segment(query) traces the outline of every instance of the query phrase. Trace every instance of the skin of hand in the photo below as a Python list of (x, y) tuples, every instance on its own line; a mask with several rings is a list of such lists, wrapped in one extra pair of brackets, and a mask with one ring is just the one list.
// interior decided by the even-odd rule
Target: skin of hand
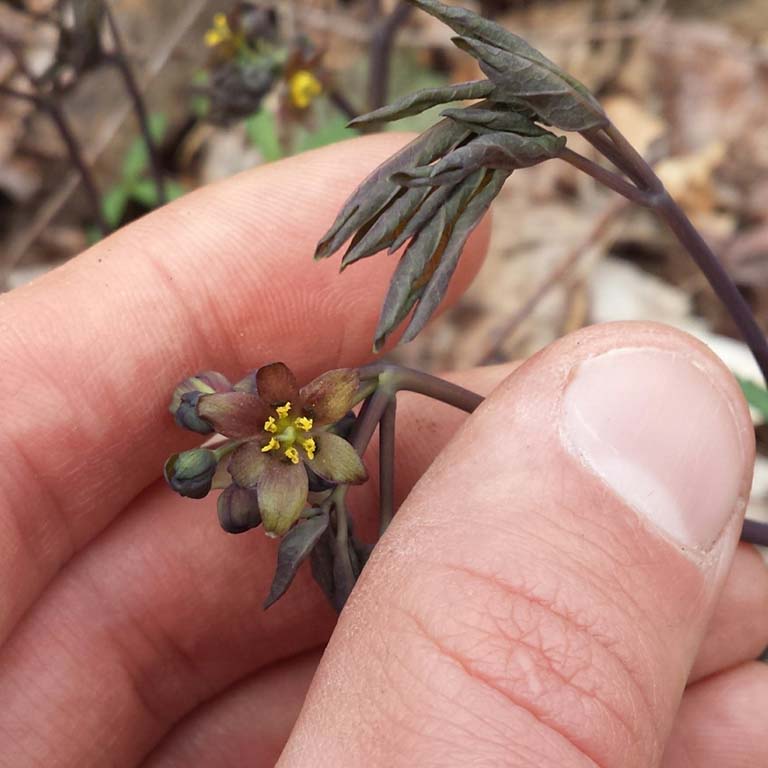
[[(283, 360), (305, 381), (324, 370), (366, 361), (376, 317), (396, 258), (373, 257), (338, 276), (336, 261), (311, 264), (312, 247), (354, 185), (406, 139), (392, 134), (368, 137), (263, 167), (187, 196), (126, 228), (40, 280), (0, 297), (0, 390), (9, 398), (0, 435), (0, 767), (5, 768), (240, 766), (477, 766), (725, 768), (767, 765), (768, 671), (754, 660), (768, 643), (768, 577), (757, 551), (736, 541), (753, 470), (754, 440), (747, 408), (728, 370), (695, 340), (662, 325), (624, 324), (591, 327), (561, 340), (523, 364), (463, 372), (451, 378), (490, 397), (472, 418), (418, 396), (402, 396), (398, 408), (397, 495), (402, 505), (338, 622), (304, 569), (284, 599), (266, 613), (260, 608), (274, 568), (276, 546), (259, 531), (232, 537), (217, 529), (214, 496), (195, 502), (177, 497), (158, 478), (165, 457), (196, 442), (174, 426), (166, 407), (176, 381), (199, 370), (216, 369), (234, 377), (268, 362)], [(472, 237), (447, 301), (454, 301), (480, 266), (488, 237), (487, 223)], [(372, 524), (377, 500), (374, 450), (365, 458), (373, 479), (350, 496), (361, 530)]]

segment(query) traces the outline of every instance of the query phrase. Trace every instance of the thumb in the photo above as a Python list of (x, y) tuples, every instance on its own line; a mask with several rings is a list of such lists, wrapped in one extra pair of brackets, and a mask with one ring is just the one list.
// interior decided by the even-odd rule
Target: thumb
[(699, 342), (663, 326), (616, 324), (590, 328), (561, 340), (520, 367), (465, 424), (411, 494), (370, 561), (336, 629), (279, 766), (435, 766), (454, 765), (572, 767), (597, 765), (647, 768), (658, 764), (693, 661), (735, 550), (750, 482), (754, 448), (751, 420), (740, 392), (729, 372)]

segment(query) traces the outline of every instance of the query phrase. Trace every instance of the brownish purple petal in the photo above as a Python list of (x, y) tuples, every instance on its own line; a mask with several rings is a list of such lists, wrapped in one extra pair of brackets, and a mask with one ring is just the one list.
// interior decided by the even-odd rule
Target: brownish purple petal
[(359, 375), (355, 369), (336, 369), (320, 375), (300, 390), (304, 412), (315, 421), (315, 427), (334, 423), (342, 418), (350, 409), (359, 385)]
[(307, 473), (302, 463), (294, 464), (277, 459), (270, 460), (257, 485), (258, 500), (265, 531), (275, 535), (284, 535), (297, 520), (307, 503), (308, 485)]
[(258, 441), (249, 441), (235, 450), (230, 460), (228, 467), (229, 473), (236, 484), (245, 488), (254, 488), (269, 464), (280, 459), (262, 451), (262, 444)]
[(350, 443), (335, 434), (329, 433), (314, 434), (316, 446), (315, 458), (307, 462), (315, 473), (327, 480), (337, 483), (359, 484), (367, 480), (367, 472), (358, 454)]
[(221, 527), (228, 533), (241, 533), (258, 526), (261, 522), (257, 493), (255, 490), (243, 488), (234, 484), (226, 488), (219, 497), (217, 505), (218, 516)]
[(197, 405), (197, 412), (200, 417), (210, 423), (216, 431), (228, 437), (235, 438), (244, 438), (262, 432), (264, 423), (269, 415), (269, 411), (257, 396), (249, 393), (237, 391), (207, 395), (200, 398)]
[(299, 395), (298, 385), (294, 375), (284, 363), (278, 362), (259, 368), (256, 374), (256, 384), (258, 394), (262, 401), (273, 408), (291, 402), (296, 409), (299, 405), (298, 401)]
[(253, 394), (258, 394), (256, 386), (256, 371), (252, 371), (243, 378), (233, 385), (233, 389), (238, 391), (247, 392)]

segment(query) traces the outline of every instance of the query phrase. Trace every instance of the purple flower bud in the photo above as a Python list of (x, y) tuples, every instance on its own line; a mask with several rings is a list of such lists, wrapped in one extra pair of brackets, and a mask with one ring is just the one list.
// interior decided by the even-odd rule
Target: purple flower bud
[(172, 489), (181, 495), (192, 498), (203, 498), (210, 491), (214, 475), (217, 469), (218, 459), (214, 451), (202, 448), (198, 448), (172, 455), (167, 461), (164, 468), (164, 477)]

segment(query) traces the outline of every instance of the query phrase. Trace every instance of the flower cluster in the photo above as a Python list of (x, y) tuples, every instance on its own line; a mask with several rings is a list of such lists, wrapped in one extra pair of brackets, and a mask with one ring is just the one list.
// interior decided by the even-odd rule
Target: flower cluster
[(283, 535), (293, 526), (307, 506), (310, 489), (362, 483), (367, 479), (365, 467), (353, 446), (336, 431), (355, 403), (359, 385), (359, 376), (353, 368), (328, 371), (300, 389), (292, 372), (282, 363), (274, 363), (260, 368), (233, 385), (219, 372), (202, 372), (181, 382), (173, 393), (170, 409), (178, 425), (202, 434), (218, 433), (229, 439), (215, 447), (200, 447), (171, 456), (166, 463), (164, 474), (169, 485), (183, 496), (202, 498), (214, 487), (224, 489), (218, 500), (219, 520), (225, 531), (239, 533), (262, 524), (269, 535)]
[(329, 76), (322, 64), (322, 52), (316, 49), (308, 39), (300, 38), (285, 46), (279, 42), (276, 12), (259, 8), (250, 2), (238, 2), (229, 14), (217, 13), (203, 39), (210, 51), (206, 86), (195, 89), (207, 98), (209, 103), (207, 117), (212, 123), (225, 124), (247, 117), (258, 111), (267, 95), (274, 91), (278, 94), (278, 106), (281, 122), (305, 124), (308, 120), (313, 102), (328, 90)]

